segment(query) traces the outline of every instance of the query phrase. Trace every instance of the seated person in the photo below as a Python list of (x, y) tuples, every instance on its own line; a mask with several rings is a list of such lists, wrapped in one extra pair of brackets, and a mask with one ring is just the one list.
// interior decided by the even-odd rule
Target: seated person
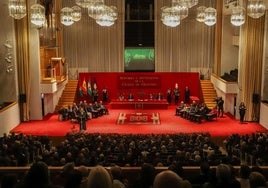
[(131, 93), (129, 93), (128, 98), (128, 100), (133, 100), (134, 99), (134, 95)]
[(68, 109), (66, 107), (62, 107), (58, 112), (59, 116), (59, 120), (62, 121), (68, 120)]
[(100, 101), (99, 104), (100, 110), (102, 111), (101, 114), (108, 115), (109, 114), (108, 110), (106, 106), (104, 106), (102, 101)]
[(120, 101), (124, 100), (124, 94), (120, 93), (119, 95), (119, 99)]
[(153, 100), (154, 98), (152, 93), (150, 93), (149, 96), (149, 100)]
[(96, 118), (98, 117), (98, 111), (96, 111), (93, 107), (92, 103), (89, 103), (89, 104), (86, 109), (86, 110), (88, 114), (89, 119), (91, 118), (89, 117)]
[(160, 93), (158, 93), (156, 99), (158, 100), (162, 100), (163, 99), (163, 95)]
[(218, 110), (217, 112), (217, 107), (215, 107), (211, 110), (210, 111), (210, 112), (206, 114), (206, 120), (211, 121), (214, 119), (212, 118), (217, 118)]
[(181, 112), (184, 108), (186, 106), (184, 102), (185, 101), (181, 101), (181, 104), (176, 108), (175, 115), (178, 116), (179, 116)]

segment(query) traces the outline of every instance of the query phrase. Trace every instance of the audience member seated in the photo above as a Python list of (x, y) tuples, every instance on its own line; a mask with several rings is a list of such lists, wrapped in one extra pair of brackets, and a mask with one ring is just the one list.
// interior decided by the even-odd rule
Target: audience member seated
[(267, 188), (267, 184), (266, 179), (263, 174), (262, 174), (258, 172), (251, 172), (249, 176), (250, 188)]
[(192, 187), (189, 181), (185, 180), (184, 180), (178, 175), (174, 172), (170, 170), (166, 170), (157, 174), (154, 180), (153, 187), (154, 188), (168, 188), (191, 188)]
[(51, 185), (50, 179), (48, 167), (44, 162), (37, 162), (32, 164), (29, 170), (21, 183), (16, 186), (18, 188), (38, 188), (36, 187), (45, 188), (54, 188), (58, 187), (52, 184)]
[(155, 177), (155, 167), (153, 165), (146, 163), (144, 163), (141, 167), (141, 169), (140, 174), (139, 174), (137, 179), (134, 183), (134, 188), (139, 188), (143, 187), (145, 188), (149, 188), (153, 186), (153, 182)]
[(98, 165), (94, 167), (90, 170), (90, 172), (88, 176), (88, 188), (113, 188), (113, 186), (112, 179), (109, 173), (103, 166)]
[(124, 188), (126, 187), (124, 183), (122, 182), (124, 182), (123, 178), (123, 174), (121, 173), (123, 173), (121, 167), (120, 167), (116, 165), (114, 166), (112, 166), (110, 170), (113, 181), (113, 188)]

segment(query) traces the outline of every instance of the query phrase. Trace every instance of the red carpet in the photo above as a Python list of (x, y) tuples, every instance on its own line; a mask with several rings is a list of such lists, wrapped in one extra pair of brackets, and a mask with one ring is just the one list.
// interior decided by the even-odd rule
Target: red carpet
[[(161, 124), (126, 124), (122, 125), (120, 124), (116, 124), (119, 114), (123, 112), (126, 113), (132, 113), (141, 112), (139, 109), (138, 111), (132, 110), (125, 110), (109, 109), (109, 115), (105, 115), (101, 117), (87, 121), (87, 133), (108, 133), (131, 134), (163, 134), (170, 133), (168, 134), (180, 133), (209, 132), (213, 136), (227, 136), (234, 133), (241, 134), (250, 134), (254, 132), (266, 131), (267, 130), (258, 123), (254, 122), (247, 122), (243, 124), (240, 124), (239, 121), (227, 115), (226, 114), (223, 118), (219, 118), (214, 121), (210, 122), (203, 122), (200, 124), (194, 123), (174, 115), (175, 113), (175, 106), (170, 106), (168, 110), (143, 110), (142, 112), (146, 113), (159, 113), (161, 120)], [(79, 131), (79, 125), (75, 123), (75, 128), (73, 129), (73, 124), (69, 121), (59, 122), (56, 115), (51, 116), (47, 116), (44, 120), (40, 121), (36, 121), (24, 122), (19, 125), (12, 130), (12, 132), (36, 135), (63, 136), (67, 133), (71, 131)]]

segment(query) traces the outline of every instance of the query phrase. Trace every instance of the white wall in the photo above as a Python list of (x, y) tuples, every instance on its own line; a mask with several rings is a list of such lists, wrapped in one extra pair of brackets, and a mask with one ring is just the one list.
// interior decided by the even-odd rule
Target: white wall
[(239, 34), (239, 27), (234, 27), (230, 22), (230, 15), (223, 15), (222, 42), (222, 46), (221, 65), (221, 75), (223, 75), (226, 71), (226, 73), (230, 73), (231, 70), (239, 68), (238, 67), (238, 63), (239, 47), (234, 45), (233, 44), (233, 36), (238, 36)]
[(0, 113), (0, 136), (4, 135), (3, 134), (3, 133), (7, 133), (18, 125), (19, 125), (20, 121), (20, 118), (19, 105), (17, 102), (16, 104), (4, 111)]

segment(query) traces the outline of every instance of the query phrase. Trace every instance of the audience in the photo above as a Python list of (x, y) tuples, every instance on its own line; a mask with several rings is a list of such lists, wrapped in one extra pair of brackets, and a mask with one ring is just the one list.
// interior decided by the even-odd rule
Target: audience
[[(188, 187), (202, 187), (206, 188), (215, 187), (266, 187), (266, 180), (259, 165), (267, 165), (267, 133), (254, 133), (250, 135), (231, 135), (223, 141), (224, 147), (227, 154), (223, 153), (219, 146), (212, 142), (210, 135), (206, 133), (145, 135), (97, 134), (75, 133), (73, 132), (66, 135), (63, 141), (53, 147), (50, 140), (46, 137), (28, 136), (21, 134), (5, 134), (0, 139), (0, 165), (4, 166), (22, 166), (31, 165), (30, 169), (23, 179), (17, 183), (22, 178), (11, 177), (7, 175), (1, 177), (1, 187), (79, 187), (84, 188), (94, 184), (101, 187), (104, 187), (97, 182), (101, 179), (101, 183), (106, 183), (105, 187), (154, 187), (161, 187), (161, 174), (156, 176), (157, 171), (154, 167), (167, 167), (169, 171), (164, 173), (176, 175), (180, 180), (180, 184), (174, 184), (174, 186)], [(140, 174), (136, 174), (136, 179), (129, 184), (128, 179), (124, 178), (121, 168), (122, 166), (131, 167), (141, 167)], [(184, 173), (184, 166), (200, 166), (200, 174), (188, 180)], [(59, 174), (54, 173), (50, 180), (48, 169), (48, 165), (53, 166), (62, 166), (62, 170)], [(239, 174), (235, 172), (234, 165), (240, 165)], [(110, 173), (103, 166), (111, 166)], [(93, 167), (89, 173), (87, 167)], [(250, 170), (248, 165), (253, 166)]]

